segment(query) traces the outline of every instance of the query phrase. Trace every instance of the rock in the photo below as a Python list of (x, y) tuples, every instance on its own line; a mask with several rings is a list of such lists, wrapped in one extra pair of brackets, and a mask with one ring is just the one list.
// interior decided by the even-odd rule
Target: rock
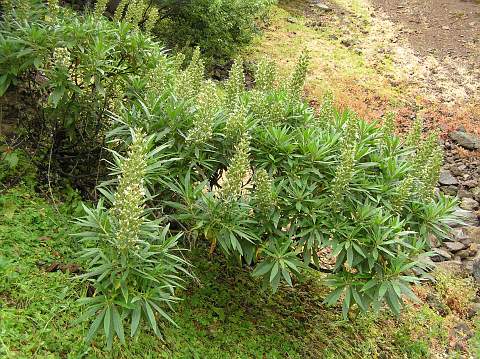
[(323, 11), (328, 12), (333, 11), (332, 8), (331, 9), (328, 5), (321, 3), (318, 3), (314, 4), (315, 7)]
[(297, 20), (296, 19), (292, 17), (288, 17), (287, 20), (287, 22), (295, 24), (296, 22), (297, 24)]
[(460, 274), (464, 272), (464, 267), (462, 263), (462, 262), (454, 260), (448, 260), (450, 261), (446, 261), (437, 263), (437, 268), (445, 272), (457, 274)]
[(450, 171), (442, 169), (440, 172), (439, 183), (442, 185), (456, 185), (458, 184), (458, 180), (454, 177)]
[(480, 258), (476, 258), (472, 263), (472, 275), (479, 284), (480, 284)]
[(441, 188), (442, 192), (446, 194), (446, 195), (455, 196), (457, 195), (458, 188), (456, 186), (450, 185), (452, 186), (442, 186)]
[(475, 243), (480, 244), (480, 227), (467, 227), (466, 229), (465, 227), (465, 232), (469, 239)]
[(470, 179), (472, 180), (467, 180), (463, 182), (463, 185), (468, 188), (472, 188), (476, 186), (477, 186), (478, 182), (476, 179)]
[(450, 260), (452, 257), (452, 256), (447, 250), (439, 248), (435, 248), (431, 251), (435, 254), (432, 257), (431, 255), (431, 260), (434, 262), (441, 262), (446, 260)]
[(468, 311), (468, 318), (471, 319), (475, 316), (480, 313), (480, 303), (472, 303)]
[(446, 316), (449, 312), (449, 308), (438, 298), (438, 295), (432, 293), (428, 293), (426, 297), (426, 301), (432, 309), (436, 310), (438, 314), (442, 316)]
[(447, 249), (451, 252), (457, 252), (465, 248), (465, 246), (463, 243), (455, 241), (456, 242), (445, 242), (444, 244)]
[(344, 38), (346, 39), (342, 39), (340, 43), (344, 46), (349, 48), (353, 46), (354, 45), (354, 41), (352, 39)]
[(475, 200), (471, 198), (465, 197), (463, 197), (460, 206), (463, 209), (471, 211), (476, 209), (479, 207), (479, 203)]
[(465, 239), (470, 238), (465, 234), (464, 229), (465, 228), (453, 228), (451, 233), (452, 233), (455, 240), (458, 241), (462, 241)]
[(431, 248), (435, 248), (439, 247), (440, 243), (438, 239), (435, 235), (431, 234), (430, 233), (427, 239), (429, 243), (430, 247)]
[(473, 150), (480, 149), (480, 138), (472, 134), (460, 131), (454, 131), (449, 134), (449, 137), (456, 143), (460, 146), (470, 150)]
[(464, 249), (462, 250), (461, 250), (456, 253), (456, 258), (457, 256), (461, 259), (465, 259), (469, 257), (470, 257), (470, 253), (469, 249)]
[(471, 192), (474, 197), (477, 201), (480, 201), (480, 187), (476, 187), (472, 189)]
[(472, 198), (475, 196), (472, 193), (464, 189), (459, 189), (457, 193), (457, 195), (460, 199), (467, 198)]
[(458, 209), (454, 211), (453, 215), (454, 219), (445, 221), (445, 223), (451, 227), (456, 228), (457, 228), (463, 225), (472, 226), (477, 226), (479, 223), (476, 213), (462, 209)]

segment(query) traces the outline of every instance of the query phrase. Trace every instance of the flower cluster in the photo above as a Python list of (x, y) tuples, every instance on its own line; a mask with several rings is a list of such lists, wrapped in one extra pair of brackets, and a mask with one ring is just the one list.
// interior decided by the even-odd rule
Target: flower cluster
[(256, 204), (260, 213), (264, 213), (270, 210), (274, 204), (274, 197), (273, 190), (272, 181), (265, 169), (258, 169), (255, 175), (254, 181), (256, 189), (255, 192), (255, 198)]
[(243, 136), (236, 148), (236, 151), (226, 173), (225, 180), (221, 192), (221, 197), (227, 201), (238, 198), (241, 194), (244, 180), (249, 170), (250, 161), (249, 160), (249, 140), (247, 136)]
[(396, 212), (401, 212), (401, 211), (411, 195), (411, 192), (414, 181), (414, 178), (411, 174), (401, 181), (398, 187), (394, 198), (392, 202), (393, 206), (393, 210)]
[(324, 96), (319, 114), (320, 126), (324, 126), (326, 124), (331, 124), (334, 122), (335, 118), (335, 112), (333, 95), (330, 91)]
[(151, 33), (155, 25), (159, 18), (159, 12), (158, 8), (154, 7), (153, 7), (148, 11), (147, 16), (147, 18), (144, 26), (146, 31), (149, 33)]
[(67, 68), (69, 67), (71, 63), (70, 54), (69, 50), (65, 47), (57, 47), (56, 49), (55, 47), (52, 57), (52, 61), (54, 65), (60, 68)]
[(336, 170), (332, 185), (332, 192), (333, 200), (332, 202), (333, 208), (338, 208), (340, 205), (344, 195), (354, 174), (355, 159), (357, 146), (356, 144), (358, 131), (358, 124), (355, 116), (351, 115), (346, 123), (345, 134), (342, 143), (342, 148), (340, 156), (340, 162)]
[(121, 174), (118, 183), (117, 191), (115, 195), (112, 211), (118, 222), (116, 237), (121, 250), (126, 250), (137, 241), (144, 211), (143, 205), (145, 193), (143, 180), (147, 170), (146, 156), (147, 148), (145, 135), (140, 131), (134, 131), (133, 136), (133, 140), (129, 148), (127, 156), (120, 166)]
[(396, 127), (395, 118), (395, 114), (394, 112), (390, 112), (388, 113), (387, 113), (384, 119), (382, 126), (382, 132), (383, 136), (385, 139), (393, 137), (395, 134)]
[(308, 69), (310, 61), (310, 56), (307, 50), (304, 50), (299, 57), (297, 63), (289, 81), (287, 90), (291, 99), (297, 100), (302, 96), (306, 79)]
[(143, 19), (144, 13), (147, 6), (143, 0), (135, 0), (129, 4), (125, 16), (125, 20), (134, 25), (135, 27), (138, 26)]
[(117, 20), (117, 21), (122, 19), (125, 9), (127, 6), (129, 2), (129, 0), (121, 0), (118, 5), (115, 11), (114, 15), (114, 19)]
[(149, 91), (157, 96), (161, 93), (165, 91), (168, 81), (168, 79), (166, 75), (168, 71), (169, 64), (164, 58), (160, 58), (156, 65), (147, 75), (147, 82), (146, 87)]
[(252, 90), (250, 100), (250, 108), (252, 113), (263, 122), (268, 123), (280, 123), (284, 121), (287, 106), (282, 102), (277, 100), (271, 101), (269, 100), (268, 95), (263, 92), (256, 90)]
[(187, 134), (187, 140), (196, 144), (206, 143), (212, 136), (215, 118), (220, 102), (215, 85), (211, 82), (206, 82), (203, 86), (197, 98), (197, 109), (193, 117), (194, 122), (192, 127)]
[[(197, 47), (192, 54), (192, 58), (187, 68), (183, 71), (178, 74), (176, 81), (176, 89), (179, 97), (185, 99), (192, 99), (198, 94), (203, 82), (205, 69), (204, 63), (200, 56), (200, 51)], [(183, 58), (179, 57), (178, 60), (179, 61)]]
[(417, 117), (414, 122), (405, 140), (405, 144), (407, 147), (411, 147), (415, 148), (419, 144), (422, 137), (423, 121), (420, 117)]
[(264, 59), (260, 61), (257, 65), (255, 76), (255, 86), (257, 90), (264, 91), (270, 91), (274, 89), (277, 75), (277, 69), (275, 64), (273, 61), (269, 61)]
[(434, 149), (424, 167), (420, 173), (421, 186), (419, 190), (420, 196), (422, 200), (427, 201), (432, 199), (434, 195), (436, 186), (439, 178), (441, 167), (443, 163), (443, 152), (441, 148), (437, 145)]
[(106, 7), (109, 2), (109, 0), (97, 0), (95, 7), (95, 11), (94, 11), (97, 16), (99, 16), (103, 15), (104, 12)]
[(243, 62), (240, 58), (236, 59), (229, 73), (229, 78), (225, 86), (226, 96), (225, 100), (227, 108), (231, 110), (235, 109), (237, 105), (240, 101), (241, 96), (245, 90), (245, 78), (243, 68)]
[(234, 140), (238, 139), (241, 135), (245, 133), (247, 125), (246, 121), (247, 119), (247, 111), (246, 107), (240, 104), (233, 112), (231, 112), (227, 118), (225, 128), (225, 134), (227, 139)]

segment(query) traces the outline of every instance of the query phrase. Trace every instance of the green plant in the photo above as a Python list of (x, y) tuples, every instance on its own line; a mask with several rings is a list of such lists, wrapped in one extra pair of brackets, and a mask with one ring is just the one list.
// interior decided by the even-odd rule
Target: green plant
[(200, 47), (206, 58), (215, 62), (227, 60), (235, 56), (240, 48), (248, 44), (257, 30), (256, 22), (264, 17), (269, 7), (276, 0), (245, 0), (239, 1), (221, 0), (217, 1), (201, 0), (171, 1), (157, 0), (160, 10), (160, 20), (156, 26), (154, 32), (159, 38), (164, 39), (171, 48), (182, 49), (187, 46)]
[[(55, 46), (53, 61), (54, 74), (67, 75), (66, 63), (75, 68), (74, 53), (82, 50), (72, 37), (73, 29), (109, 29), (101, 38), (102, 45), (87, 47), (95, 56), (80, 57), (90, 66), (92, 74), (85, 88), (100, 96), (104, 79), (116, 78), (101, 99), (107, 104), (101, 117), (106, 129), (116, 125), (118, 117), (128, 127), (142, 130), (152, 151), (141, 149), (141, 135), (120, 129), (112, 130), (107, 148), (119, 167), (113, 173), (122, 179), (99, 188), (104, 197), (80, 224), (89, 227), (85, 245), (93, 246), (85, 253), (102, 261), (90, 261), (87, 276), (91, 276), (98, 295), (86, 300), (93, 306), (86, 317), (97, 315), (91, 333), (105, 323), (107, 342), (111, 344), (115, 331), (121, 337), (118, 315), (134, 324), (138, 318), (139, 308), (134, 312), (132, 300), (140, 293), (157, 288), (152, 280), (131, 281), (121, 264), (118, 274), (112, 271), (109, 260), (155, 271), (156, 266), (181, 270), (180, 263), (149, 262), (144, 258), (155, 245), (165, 244), (167, 253), (179, 238), (167, 239), (158, 233), (160, 224), (185, 232), (184, 238), (193, 246), (208, 243), (211, 258), (219, 250), (233, 262), (252, 267), (253, 273), (276, 290), (286, 283), (293, 286), (305, 267), (320, 267), (325, 252), (331, 252), (335, 264), (328, 282), (334, 289), (325, 302), (332, 305), (341, 300), (344, 317), (352, 310), (377, 310), (385, 303), (396, 313), (400, 312), (404, 295), (414, 297), (408, 285), (419, 280), (412, 272), (423, 265), (417, 259), (426, 251), (428, 235), (445, 236), (449, 229), (446, 221), (453, 213), (456, 201), (433, 192), (440, 158), (434, 135), (421, 141), (421, 124), (417, 124), (408, 142), (394, 135), (391, 121), (367, 123), (350, 111), (336, 111), (331, 97), (326, 98), (319, 115), (301, 98), (308, 67), (308, 53), (301, 53), (291, 76), (282, 80), (260, 63), (254, 90), (246, 90), (242, 59), (236, 59), (226, 83), (218, 85), (203, 80), (204, 66), (198, 49), (187, 66), (183, 66), (185, 56), (167, 57), (161, 47), (133, 26), (89, 15), (80, 16), (59, 10), (59, 29), (70, 29), (65, 36), (75, 44), (73, 53), (68, 46)], [(66, 111), (69, 105), (85, 106), (84, 97), (65, 94), (58, 99), (58, 107)], [(146, 236), (138, 249), (124, 250), (133, 244), (121, 238), (140, 238)], [(145, 305), (141, 312), (152, 328), (158, 333)], [(97, 123), (96, 111), (85, 116), (87, 123)], [(134, 192), (125, 191), (124, 183), (134, 183)], [(40, 18), (32, 27), (43, 25), (46, 19)], [(17, 33), (18, 28), (14, 25), (7, 32)], [(117, 184), (117, 195), (108, 187)], [(130, 162), (138, 164), (127, 173)], [(148, 244), (158, 238), (161, 244)], [(118, 198), (132, 200), (123, 204)], [(89, 58), (100, 62), (90, 64)], [(119, 67), (127, 72), (117, 73)]]
[[(90, 321), (94, 318), (86, 340), (90, 341), (102, 326), (107, 342), (107, 347), (111, 348), (114, 336), (118, 336), (121, 343), (125, 343), (124, 332), (124, 321), (130, 323), (130, 333), (132, 337), (139, 333), (143, 321), (157, 336), (162, 337), (158, 324), (158, 317), (175, 324), (165, 310), (178, 300), (175, 296), (175, 289), (180, 286), (179, 273), (186, 272), (187, 263), (175, 253), (180, 234), (169, 236), (169, 225), (161, 227), (158, 220), (148, 220), (149, 211), (146, 207), (146, 180), (148, 173), (153, 171), (161, 165), (159, 148), (150, 152), (152, 137), (148, 138), (140, 131), (131, 130), (132, 141), (128, 148), (127, 158), (114, 152), (115, 166), (112, 173), (118, 177), (99, 189), (113, 207), (105, 209), (103, 198), (94, 209), (85, 208), (86, 216), (76, 223), (85, 231), (78, 234), (85, 247), (81, 258), (87, 261), (87, 272), (80, 277), (90, 280), (95, 289), (94, 297), (82, 299), (82, 303), (87, 306), (86, 312), (82, 318)], [(116, 191), (111, 190), (112, 183), (116, 183)]]

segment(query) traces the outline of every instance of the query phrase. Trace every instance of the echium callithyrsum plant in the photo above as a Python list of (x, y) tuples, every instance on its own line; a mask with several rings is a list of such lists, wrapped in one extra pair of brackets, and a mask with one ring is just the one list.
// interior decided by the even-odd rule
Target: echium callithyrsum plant
[[(141, 131), (131, 130), (131, 142), (125, 157), (113, 151), (115, 162), (112, 172), (117, 178), (102, 185), (99, 189), (105, 198), (100, 199), (96, 208), (91, 209), (84, 206), (86, 215), (76, 222), (84, 231), (78, 234), (84, 247), (81, 257), (85, 262), (86, 272), (81, 277), (89, 281), (95, 289), (94, 296), (80, 300), (86, 307), (84, 314), (79, 320), (87, 320), (92, 322), (86, 338), (88, 343), (102, 327), (106, 340), (107, 347), (111, 348), (115, 336), (125, 344), (124, 324), (129, 323), (131, 337), (137, 335), (144, 324), (161, 338), (161, 334), (158, 324), (160, 318), (175, 324), (166, 311), (176, 300), (175, 289), (180, 286), (178, 274), (185, 271), (188, 264), (177, 253), (177, 242), (182, 233), (173, 236), (169, 236), (169, 226), (161, 226), (159, 221), (149, 219), (152, 213), (145, 208), (147, 199), (145, 181), (149, 171), (159, 167), (159, 149), (151, 150), (154, 137), (147, 137)], [(112, 203), (110, 208), (104, 207), (105, 199)], [(112, 183), (116, 185), (116, 191), (111, 187)]]

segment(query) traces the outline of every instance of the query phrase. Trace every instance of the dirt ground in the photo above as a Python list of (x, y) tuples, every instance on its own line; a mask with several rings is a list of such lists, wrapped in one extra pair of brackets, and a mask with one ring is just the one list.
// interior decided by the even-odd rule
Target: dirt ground
[(280, 0), (279, 6), (264, 34), (249, 53), (250, 57), (268, 57), (279, 63), (281, 71), (288, 72), (293, 65), (292, 61), (303, 48), (308, 48), (312, 57), (311, 70), (307, 86), (308, 96), (318, 103), (327, 91), (333, 92), (338, 106), (354, 108), (362, 117), (369, 119), (380, 118), (386, 111), (396, 110), (400, 130), (407, 129), (416, 116), (424, 117), (428, 128), (439, 128), (444, 135), (463, 126), (467, 131), (480, 134), (480, 3), (475, 0)]

